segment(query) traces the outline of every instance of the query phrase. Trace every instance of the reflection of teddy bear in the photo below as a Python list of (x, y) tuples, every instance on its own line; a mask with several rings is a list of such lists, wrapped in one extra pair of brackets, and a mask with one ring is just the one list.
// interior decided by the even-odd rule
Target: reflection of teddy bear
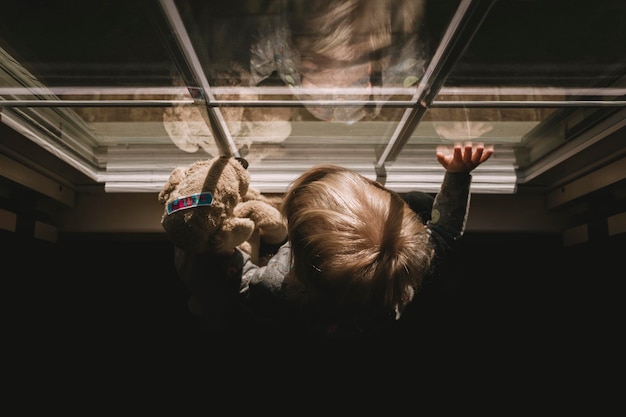
[[(292, 131), (291, 120), (292, 108), (268, 107), (225, 106), (212, 110), (221, 114), (223, 122), (240, 154), (253, 163), (281, 151), (278, 145), (288, 138)], [(202, 105), (179, 105), (166, 108), (162, 116), (164, 129), (172, 142), (180, 149), (192, 154), (200, 149), (212, 156), (219, 154), (219, 147), (214, 136), (213, 129), (206, 106)], [(244, 101), (255, 101), (259, 99), (258, 94), (244, 91), (238, 91), (238, 87), (248, 87), (250, 82), (250, 73), (241, 66), (234, 63), (229, 71), (220, 72), (213, 86), (213, 91), (219, 100)], [(219, 91), (223, 86), (228, 92)]]
[(232, 157), (221, 156), (206, 160), (200, 160), (185, 168), (179, 167), (174, 169), (158, 196), (158, 201), (165, 206), (161, 223), (168, 237), (175, 247), (175, 262), (182, 281), (191, 289), (200, 285), (207, 287), (202, 291), (204, 299), (197, 298), (195, 294), (189, 299), (191, 312), (207, 317), (216, 326), (220, 326), (236, 301), (222, 296), (222, 294), (233, 294), (231, 286), (238, 287), (242, 278), (234, 276), (227, 282), (212, 281), (210, 277), (213, 272), (211, 261), (212, 256), (226, 253), (237, 247), (250, 254), (253, 262), (257, 263), (260, 243), (275, 245), (282, 243), (287, 237), (286, 225), (278, 209), (279, 200), (267, 197), (249, 186), (250, 178), (245, 160)]

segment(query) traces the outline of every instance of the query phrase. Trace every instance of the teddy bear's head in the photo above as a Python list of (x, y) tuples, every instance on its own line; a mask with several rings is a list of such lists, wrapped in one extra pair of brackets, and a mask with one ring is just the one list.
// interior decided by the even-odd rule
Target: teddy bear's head
[(194, 253), (219, 252), (235, 247), (246, 241), (254, 232), (255, 224), (251, 219), (235, 216), (234, 210), (248, 192), (250, 179), (245, 161), (230, 156), (221, 156), (206, 160), (200, 160), (185, 168), (179, 167), (174, 169), (158, 196), (158, 200), (164, 207), (161, 223), (168, 237), (177, 248)]

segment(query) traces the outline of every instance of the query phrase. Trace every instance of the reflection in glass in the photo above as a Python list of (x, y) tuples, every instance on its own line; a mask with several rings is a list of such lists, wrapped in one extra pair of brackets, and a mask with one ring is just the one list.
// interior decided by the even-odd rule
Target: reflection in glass
[[(337, 101), (362, 101), (387, 99), (382, 88), (391, 87), (410, 87), (416, 84), (424, 70), (423, 50), (419, 30), (423, 14), (424, 2), (411, 0), (387, 1), (348, 0), (340, 2), (314, 1), (288, 2), (285, 13), (278, 15), (272, 23), (260, 27), (251, 47), (250, 67), (252, 72), (251, 85), (259, 85), (276, 73), (285, 85), (289, 86), (298, 99), (306, 101), (324, 100)], [(360, 105), (320, 106), (308, 104), (307, 108), (318, 120), (352, 122), (366, 118), (373, 119), (380, 111), (380, 106), (370, 109)]]

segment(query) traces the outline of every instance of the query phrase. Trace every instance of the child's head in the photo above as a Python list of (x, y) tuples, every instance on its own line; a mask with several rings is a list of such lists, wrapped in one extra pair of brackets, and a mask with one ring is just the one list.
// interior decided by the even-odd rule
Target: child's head
[(310, 302), (325, 306), (339, 313), (376, 315), (385, 314), (397, 317), (411, 300), (429, 269), (433, 253), (424, 224), (399, 195), (351, 170), (333, 165), (322, 165), (310, 169), (296, 180), (284, 198), (282, 212), (287, 220), (294, 261), (293, 268), (288, 278), (289, 282), (311, 297)]

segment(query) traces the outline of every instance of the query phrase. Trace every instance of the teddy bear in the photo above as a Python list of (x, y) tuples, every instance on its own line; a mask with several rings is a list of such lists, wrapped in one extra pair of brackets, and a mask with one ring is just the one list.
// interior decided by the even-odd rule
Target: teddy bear
[[(175, 264), (180, 277), (192, 293), (188, 301), (188, 308), (194, 314), (207, 318), (215, 329), (221, 327), (237, 302), (221, 294), (236, 294), (232, 287), (240, 285), (241, 277), (234, 277), (224, 282), (208, 279), (213, 273), (210, 256), (232, 253), (233, 248), (238, 247), (249, 254), (253, 262), (258, 263), (259, 244), (278, 245), (287, 239), (286, 224), (278, 208), (282, 198), (265, 196), (251, 186), (246, 159), (227, 156), (219, 156), (197, 161), (186, 167), (178, 167), (173, 170), (158, 195), (158, 200), (164, 207), (161, 222), (168, 238), (175, 246)], [(192, 291), (203, 284), (203, 299)]]
[(158, 200), (164, 207), (161, 223), (168, 237), (177, 248), (196, 254), (206, 252), (219, 253), (238, 246), (250, 254), (252, 243), (248, 241), (257, 231), (261, 241), (270, 244), (277, 244), (285, 240), (287, 233), (286, 225), (278, 209), (280, 198), (266, 197), (250, 186), (250, 178), (247, 168), (247, 163), (244, 159), (227, 156), (220, 156), (209, 159), (197, 161), (187, 167), (178, 167), (173, 170), (158, 195)]

